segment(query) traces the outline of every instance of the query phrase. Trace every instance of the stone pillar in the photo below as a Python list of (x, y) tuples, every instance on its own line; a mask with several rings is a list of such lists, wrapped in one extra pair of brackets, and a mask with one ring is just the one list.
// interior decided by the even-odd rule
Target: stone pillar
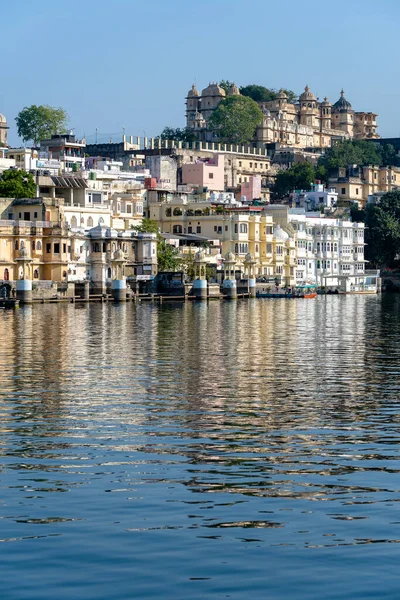
[(193, 283), (193, 291), (195, 296), (197, 300), (206, 300), (207, 298), (207, 281), (203, 279), (196, 279)]
[(237, 297), (237, 289), (236, 280), (234, 279), (224, 279), (223, 286), (223, 293), (226, 295), (227, 299), (236, 299)]
[(32, 281), (25, 279), (20, 279), (22, 280), (17, 280), (16, 285), (16, 296), (17, 300), (19, 300), (21, 304), (27, 304), (32, 302)]
[(112, 283), (112, 296), (114, 300), (118, 302), (122, 301), (126, 301), (127, 294), (126, 285), (126, 281), (124, 280), (113, 280)]
[(251, 297), (256, 297), (256, 279), (254, 278), (250, 278), (248, 279), (249, 295)]

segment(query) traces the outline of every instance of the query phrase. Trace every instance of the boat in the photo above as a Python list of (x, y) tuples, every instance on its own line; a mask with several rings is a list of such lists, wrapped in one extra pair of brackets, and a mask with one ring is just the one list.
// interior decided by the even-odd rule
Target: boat
[(308, 299), (317, 297), (317, 292), (315, 286), (307, 284), (307, 285), (302, 286), (298, 286), (296, 289), (296, 297), (302, 298), (306, 298)]

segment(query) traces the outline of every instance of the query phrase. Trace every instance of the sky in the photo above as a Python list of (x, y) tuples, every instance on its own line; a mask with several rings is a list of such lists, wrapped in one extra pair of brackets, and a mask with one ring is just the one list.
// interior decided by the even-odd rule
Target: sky
[(227, 79), (240, 86), (254, 83), (273, 88), (288, 88), (300, 94), (307, 84), (321, 101), (326, 95), (333, 104), (339, 97), (342, 87), (354, 110), (378, 112), (379, 133), (384, 137), (400, 135), (400, 80), (397, 79), (399, 0), (337, 0), (330, 2), (319, 0), (201, 0), (71, 0), (65, 1), (0, 0), (0, 25), (2, 34), (0, 50), (0, 112), (6, 116), (10, 128), (9, 144), (20, 145), (14, 119), (23, 107), (33, 104), (46, 104), (63, 107), (69, 115), (69, 125), (80, 138), (85, 135), (88, 142), (94, 142), (96, 129), (100, 141), (120, 141), (124, 128), (127, 135), (156, 136), (166, 126), (181, 127), (185, 126), (185, 96), (194, 81), (200, 91), (211, 82)]

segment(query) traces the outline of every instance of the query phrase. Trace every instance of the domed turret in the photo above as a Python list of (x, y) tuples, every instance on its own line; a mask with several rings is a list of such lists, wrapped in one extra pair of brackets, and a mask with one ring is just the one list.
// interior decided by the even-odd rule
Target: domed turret
[(325, 97), (324, 98), (323, 102), (321, 102), (321, 106), (328, 107), (332, 106), (331, 105), (331, 104), (328, 99), (329, 98)]
[(278, 225), (274, 228), (273, 233), (273, 237), (278, 241), (285, 241), (289, 239), (289, 237), (288, 233), (283, 230), (280, 226), (281, 225)]
[(254, 259), (253, 254), (250, 252), (248, 252), (245, 256), (245, 257), (244, 261), (247, 262), (252, 262)]
[(236, 262), (236, 257), (234, 253), (232, 252), (228, 252), (225, 256), (225, 262)]
[(220, 96), (225, 97), (226, 95), (225, 90), (216, 83), (210, 83), (209, 86), (202, 91), (202, 97), (216, 96)]
[(276, 97), (277, 100), (288, 100), (288, 96), (287, 95), (283, 89), (280, 89)]
[(21, 248), (19, 252), (19, 257), (22, 258), (28, 258), (29, 256), (29, 254), (27, 249), (25, 246)]
[(120, 249), (119, 249), (114, 252), (114, 260), (125, 260), (125, 257), (123, 251)]
[(240, 95), (240, 92), (238, 88), (234, 82), (230, 87), (228, 91), (228, 96), (236, 95)]
[(300, 102), (316, 101), (316, 97), (315, 96), (311, 91), (308, 85), (306, 85), (305, 90), (300, 96), (299, 98)]
[(201, 262), (205, 260), (205, 253), (204, 249), (199, 249), (195, 254), (194, 260), (197, 262)]
[(200, 95), (195, 85), (194, 83), (188, 93), (188, 98), (191, 97), (199, 97)]
[(344, 91), (342, 88), (340, 99), (333, 105), (333, 109), (336, 111), (347, 111), (352, 110), (352, 107), (350, 102), (345, 99), (344, 95)]

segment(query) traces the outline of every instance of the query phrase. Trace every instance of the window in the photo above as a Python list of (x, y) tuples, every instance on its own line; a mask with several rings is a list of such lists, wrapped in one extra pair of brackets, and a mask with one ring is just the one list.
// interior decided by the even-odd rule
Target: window
[(239, 167), (243, 166), (242, 165), (242, 161), (239, 161)]
[(341, 188), (341, 194), (345, 194), (346, 193), (346, 189), (345, 188)]
[(237, 233), (238, 233), (238, 224), (235, 224), (234, 228), (234, 232)]
[(63, 253), (66, 253), (67, 249), (67, 247), (66, 243), (63, 243)]
[[(180, 225), (174, 225), (173, 228), (173, 233), (177, 234), (182, 233), (182, 226)], [(191, 229), (190, 227), (189, 229)]]
[(77, 220), (75, 216), (72, 216), (71, 221), (71, 227), (75, 228), (76, 226), (77, 228)]
[(37, 212), (34, 212), (34, 218), (37, 218), (38, 214)]
[(36, 250), (39, 250), (39, 252), (42, 248), (41, 242), (39, 241), (37, 241), (36, 246)]
[(55, 254), (59, 254), (60, 252), (60, 243), (54, 243), (54, 252)]
[(188, 226), (188, 233), (191, 234), (192, 232), (192, 226)]
[(51, 243), (47, 243), (46, 246), (46, 253), (50, 254), (51, 252)]
[(229, 226), (225, 225), (225, 231), (228, 231), (228, 227)]
[(31, 242), (31, 246), (32, 250), (35, 250), (35, 241), (34, 240)]
[(248, 231), (248, 229), (247, 224), (240, 224), (240, 232), (243, 233), (247, 233)]
[(87, 222), (87, 226), (89, 227), (93, 227), (93, 221), (92, 217), (88, 217)]
[(213, 179), (214, 178), (214, 174), (213, 173), (209, 173), (209, 179)]
[(39, 278), (39, 274), (37, 269), (35, 269), (34, 272), (33, 277), (34, 279), (38, 279)]
[(197, 226), (196, 228), (196, 232), (199, 233), (201, 233), (201, 226)]
[(249, 164), (250, 169), (251, 168), (253, 167), (253, 163), (251, 161)]
[(14, 247), (16, 251), (17, 250), (19, 249), (19, 241), (17, 240), (16, 239)]
[(13, 213), (9, 213), (8, 215), (8, 219), (11, 220), (13, 220)]
[(129, 214), (133, 213), (132, 212), (132, 207), (129, 203), (126, 207), (126, 212)]
[(356, 195), (360, 194), (359, 193), (359, 188), (355, 188), (357, 189), (354, 191), (356, 191)]

